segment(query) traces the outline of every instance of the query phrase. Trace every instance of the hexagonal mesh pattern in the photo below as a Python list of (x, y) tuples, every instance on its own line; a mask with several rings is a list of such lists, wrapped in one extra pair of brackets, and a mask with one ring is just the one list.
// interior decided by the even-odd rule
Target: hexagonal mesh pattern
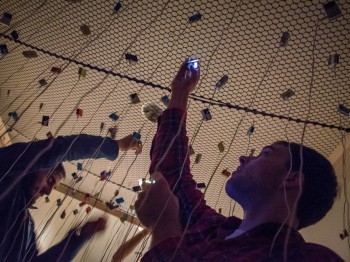
[[(140, 128), (144, 141), (144, 153), (136, 158), (131, 153), (113, 163), (103, 160), (83, 161), (85, 170), (82, 175), (87, 178), (79, 186), (81, 190), (95, 193), (102, 189), (103, 182), (99, 182), (98, 175), (101, 171), (118, 165), (111, 179), (103, 189), (101, 199), (109, 200), (120, 183), (124, 184), (120, 194), (127, 200), (122, 208), (128, 209), (136, 194), (129, 189), (137, 184), (137, 180), (146, 175), (150, 163), (148, 154), (156, 126), (141, 115), (141, 104), (152, 102), (164, 108), (160, 101), (160, 96), (169, 95), (169, 85), (181, 62), (188, 56), (200, 58), (201, 70), (201, 80), (191, 102), (188, 115), (188, 135), (194, 140), (193, 145), (195, 152), (203, 154), (201, 162), (193, 165), (192, 170), (197, 181), (207, 183), (215, 170), (217, 170), (205, 196), (209, 204), (227, 214), (231, 212), (232, 203), (223, 191), (224, 177), (220, 174), (223, 169), (234, 170), (238, 163), (238, 157), (254, 148), (258, 151), (265, 145), (277, 140), (301, 141), (304, 120), (317, 123), (307, 125), (304, 143), (329, 156), (340, 141), (339, 129), (326, 126), (350, 128), (350, 118), (340, 114), (337, 109), (340, 103), (350, 108), (349, 81), (350, 74), (349, 57), (349, 2), (338, 1), (343, 15), (331, 21), (327, 20), (321, 1), (192, 1), (123, 1), (120, 12), (113, 12), (116, 1), (106, 1), (43, 1), (2, 1), (0, 12), (10, 12), (13, 16), (10, 26), (0, 25), (1, 36), (0, 43), (8, 46), (9, 53), (0, 57), (1, 118), (10, 126), (14, 121), (8, 117), (8, 113), (14, 111), (21, 115), (20, 120), (14, 125), (11, 135), (15, 142), (24, 135), (25, 140), (44, 139), (48, 130), (57, 135), (84, 133), (100, 135), (100, 123), (104, 121), (106, 128), (117, 125), (119, 138)], [(212, 98), (210, 109), (213, 119), (199, 126), (202, 118), (200, 111), (207, 106)], [(229, 76), (229, 81), (221, 90), (213, 95), (215, 84), (225, 74)], [(290, 38), (286, 47), (280, 47), (280, 40), (283, 32), (289, 32)], [(27, 59), (21, 53), (26, 50), (36, 50), (38, 58)], [(134, 105), (130, 103), (129, 95), (137, 92), (142, 103)], [(336, 66), (328, 64), (329, 56), (340, 54), (340, 61)], [(290, 88), (296, 94), (288, 100), (281, 99), (280, 95)], [(198, 12), (202, 15), (201, 20), (189, 24), (188, 18)], [(51, 116), (49, 126), (44, 128), (40, 123), (43, 115)], [(126, 53), (136, 55), (139, 61), (131, 63), (124, 58)], [(78, 76), (78, 69), (82, 66), (88, 70), (86, 78)], [(115, 111), (121, 118), (115, 123), (107, 117)], [(9, 36), (14, 29), (19, 33), (19, 41), (13, 41)], [(248, 140), (247, 130), (253, 123), (255, 128), (253, 135)], [(222, 140), (225, 146), (225, 152), (220, 154), (217, 144)], [(83, 117), (76, 118), (75, 108), (83, 108)], [(83, 35), (81, 28), (84, 24), (90, 29), (90, 35)], [(62, 72), (57, 75), (50, 72), (52, 66), (61, 68)], [(37, 81), (46, 78), (48, 85), (42, 89)], [(76, 171), (75, 163), (65, 165), (69, 172)], [(240, 216), (242, 211), (237, 208), (235, 213)], [(65, 182), (69, 184), (72, 178), (68, 177)], [(43, 106), (39, 112), (41, 102)]]

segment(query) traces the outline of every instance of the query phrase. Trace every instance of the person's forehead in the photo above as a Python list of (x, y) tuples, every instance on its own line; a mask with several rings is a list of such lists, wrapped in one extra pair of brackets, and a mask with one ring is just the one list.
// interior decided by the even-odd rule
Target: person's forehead
[(62, 179), (63, 178), (63, 174), (60, 172), (55, 172), (53, 175), (58, 178)]
[(56, 184), (60, 183), (60, 182), (63, 178), (63, 177), (62, 173), (58, 173), (56, 171), (53, 175), (54, 179), (55, 177)]

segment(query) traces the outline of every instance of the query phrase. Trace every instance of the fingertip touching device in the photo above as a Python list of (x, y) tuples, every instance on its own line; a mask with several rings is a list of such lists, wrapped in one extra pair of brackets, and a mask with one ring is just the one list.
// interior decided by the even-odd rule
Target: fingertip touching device
[(193, 59), (189, 58), (187, 62), (187, 65), (188, 69), (192, 69), (190, 68), (197, 69), (199, 66), (199, 60), (197, 59)]

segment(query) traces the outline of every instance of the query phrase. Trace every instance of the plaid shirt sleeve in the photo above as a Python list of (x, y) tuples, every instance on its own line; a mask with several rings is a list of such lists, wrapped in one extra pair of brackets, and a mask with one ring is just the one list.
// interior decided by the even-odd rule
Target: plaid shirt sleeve
[(187, 223), (189, 217), (195, 207), (196, 207), (195, 211), (192, 216), (190, 225), (198, 221), (199, 217), (205, 212), (210, 216), (217, 215), (222, 218), (222, 216), (205, 204), (204, 196), (202, 192), (196, 188), (196, 184), (190, 172), (190, 161), (188, 153), (188, 138), (186, 132), (186, 113), (179, 109), (169, 109), (164, 111), (158, 120), (158, 129), (153, 141), (151, 151), (151, 160), (150, 173), (157, 171), (162, 173), (167, 180), (175, 195), (178, 197), (181, 211), (181, 223)]
[[(190, 172), (190, 160), (188, 154), (188, 138), (186, 134), (186, 113), (178, 109), (166, 109), (158, 119), (158, 128), (152, 144), (150, 173), (157, 171), (162, 173), (167, 180), (175, 195), (178, 197), (180, 206), (180, 220), (184, 229), (188, 222), (189, 228), (195, 224), (195, 230), (190, 230), (192, 233), (188, 240), (193, 242), (203, 240), (219, 222), (223, 221), (224, 217), (206, 205), (203, 193), (196, 188), (196, 182), (194, 181)], [(149, 257), (157, 258), (156, 261), (166, 261), (166, 257), (169, 259), (164, 253), (173, 255), (174, 249), (171, 250), (170, 246), (177, 247), (179, 243), (179, 239), (171, 239), (161, 243), (153, 248), (145, 258)], [(187, 258), (185, 249), (178, 249), (176, 253), (176, 259), (183, 259)]]

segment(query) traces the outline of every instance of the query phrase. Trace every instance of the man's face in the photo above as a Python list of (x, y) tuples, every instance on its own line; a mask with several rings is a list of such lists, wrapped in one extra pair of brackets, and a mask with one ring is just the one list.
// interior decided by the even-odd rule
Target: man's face
[(288, 148), (281, 144), (274, 143), (272, 145), (264, 147), (258, 156), (254, 157), (241, 156), (239, 160), (240, 164), (236, 171), (233, 172), (230, 179), (226, 182), (226, 191), (229, 196), (237, 201), (243, 206), (246, 201), (260, 202), (267, 200), (275, 194), (279, 189), (288, 173), (289, 168), (286, 165), (289, 159), (289, 152)]
[(28, 177), (27, 181), (25, 190), (26, 198), (29, 204), (32, 205), (36, 202), (37, 199), (45, 194), (46, 195), (50, 195), (51, 192), (53, 188), (57, 186), (60, 182), (62, 178), (62, 174), (58, 173), (54, 173), (50, 175), (50, 171), (41, 171), (36, 173), (29, 177)]

